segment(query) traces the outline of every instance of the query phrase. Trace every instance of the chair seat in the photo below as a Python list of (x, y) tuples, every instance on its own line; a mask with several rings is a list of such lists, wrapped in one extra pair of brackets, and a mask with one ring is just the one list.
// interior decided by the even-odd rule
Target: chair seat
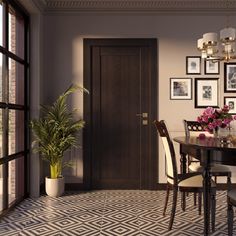
[[(173, 225), (176, 210), (177, 202), (178, 191), (183, 191), (183, 193), (187, 192), (202, 193), (203, 189), (203, 178), (201, 174), (197, 172), (195, 173), (186, 173), (178, 174), (177, 164), (174, 146), (171, 138), (170, 137), (169, 132), (167, 128), (164, 120), (159, 121), (155, 120), (154, 122), (158, 133), (162, 141), (163, 146), (165, 153), (166, 168), (167, 180), (168, 181), (167, 186), (167, 192), (164, 207), (163, 215), (165, 216), (166, 211), (168, 203), (170, 189), (173, 189), (173, 198), (171, 214), (168, 229), (171, 230)], [(209, 192), (210, 196), (211, 209), (212, 223), (212, 232), (215, 228), (215, 212), (216, 198), (215, 200), (216, 191), (215, 184), (211, 184), (215, 188), (211, 188)], [(182, 202), (181, 205), (183, 210), (185, 210), (186, 201), (184, 193), (181, 198)], [(199, 203), (202, 195), (203, 194), (199, 194)]]
[(228, 235), (231, 236), (236, 235), (233, 232), (234, 213), (233, 206), (235, 207), (236, 205), (236, 189), (231, 189), (233, 190), (229, 190), (227, 194), (228, 197), (227, 202), (227, 215), (228, 221), (227, 219), (228, 225)]
[[(178, 186), (181, 187), (198, 188), (202, 188), (203, 186), (203, 180), (202, 175), (195, 175), (197, 176), (190, 177), (183, 180), (179, 182)], [(212, 187), (216, 187), (215, 183), (213, 180), (211, 184)]]
[(231, 200), (236, 202), (236, 189), (233, 189), (229, 191), (228, 192), (227, 194), (228, 196)]
[[(214, 164), (216, 165), (212, 166), (210, 171), (212, 172), (210, 173), (218, 172), (216, 173), (223, 172), (230, 172), (230, 171), (229, 167), (225, 166), (226, 165)], [(200, 162), (192, 162), (188, 167), (191, 172), (201, 172), (203, 171), (203, 167), (200, 164)]]

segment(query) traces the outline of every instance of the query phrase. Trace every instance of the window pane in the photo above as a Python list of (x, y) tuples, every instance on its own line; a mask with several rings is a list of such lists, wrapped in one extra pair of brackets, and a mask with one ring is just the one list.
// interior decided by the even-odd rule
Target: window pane
[(3, 122), (3, 111), (4, 110), (0, 109), (0, 158), (4, 157), (3, 156), (3, 130), (2, 126)]
[(8, 27), (9, 39), (8, 46), (10, 51), (20, 57), (24, 59), (24, 21), (23, 17), (18, 14), (10, 5), (9, 7), (9, 29)]
[(3, 102), (3, 91), (4, 83), (3, 85), (4, 77), (4, 71), (3, 71), (5, 63), (4, 64), (3, 58), (5, 58), (1, 52), (0, 54), (0, 102)]
[(0, 0), (0, 46), (3, 46), (3, 8), (2, 1)]
[(8, 149), (9, 155), (25, 150), (24, 149), (24, 111), (14, 110), (9, 110), (9, 135), (8, 139), (9, 145), (9, 151)]
[(12, 59), (9, 59), (9, 103), (24, 105), (24, 66), (21, 64), (17, 62)]
[(15, 160), (9, 162), (8, 167), (8, 187), (9, 205), (11, 205), (11, 203), (20, 198), (23, 197), (24, 193), (24, 157), (22, 157)]
[(3, 174), (2, 169), (3, 165), (0, 165), (0, 211), (2, 211), (3, 207)]

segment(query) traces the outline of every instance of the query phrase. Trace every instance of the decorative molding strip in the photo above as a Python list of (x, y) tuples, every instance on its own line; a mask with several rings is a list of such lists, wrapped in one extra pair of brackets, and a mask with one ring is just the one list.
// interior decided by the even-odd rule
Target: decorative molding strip
[[(34, 4), (41, 12), (45, 10), (47, 4), (45, 0), (32, 0)], [(24, 4), (24, 0), (19, 0), (23, 3), (21, 4)]]
[(230, 0), (227, 8), (227, 2), (224, 0), (37, 0), (41, 5), (43, 4), (46, 12), (53, 12), (62, 11), (64, 12), (69, 11), (78, 12), (89, 11), (102, 12), (106, 11), (141, 12), (143, 11), (148, 12), (148, 11), (153, 12), (221, 12), (225, 11), (234, 12), (236, 11), (236, 1)]

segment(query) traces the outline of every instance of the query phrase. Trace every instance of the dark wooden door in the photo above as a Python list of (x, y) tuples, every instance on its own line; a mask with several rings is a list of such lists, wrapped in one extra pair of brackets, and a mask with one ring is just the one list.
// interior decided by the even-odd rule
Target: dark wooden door
[(87, 39), (85, 42), (85, 79), (84, 84), (90, 91), (89, 99), (85, 97), (85, 103), (84, 112), (87, 125), (85, 131), (84, 159), (85, 163), (84, 168), (84, 179), (87, 186), (93, 189), (154, 189), (157, 181), (157, 176), (156, 136), (152, 122), (156, 117), (157, 102), (156, 89), (156, 68), (157, 64), (156, 59), (156, 40), (106, 39)]

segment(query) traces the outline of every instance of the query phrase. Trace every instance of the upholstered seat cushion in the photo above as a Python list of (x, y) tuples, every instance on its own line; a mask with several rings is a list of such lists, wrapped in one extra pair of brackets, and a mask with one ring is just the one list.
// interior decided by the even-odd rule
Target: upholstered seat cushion
[(229, 198), (229, 201), (232, 203), (230, 204), (236, 205), (236, 189), (231, 189), (233, 190), (229, 190), (227, 194)]
[(200, 162), (192, 162), (188, 167), (189, 171), (194, 172), (201, 172), (203, 170), (201, 164), (200, 166)]
[[(225, 166), (226, 165), (215, 164), (215, 165), (211, 167), (211, 171), (212, 173), (217, 172), (217, 173), (222, 172), (230, 172), (230, 171), (229, 167)], [(191, 172), (201, 172), (203, 171), (203, 167), (201, 166), (199, 162), (192, 162), (188, 167)]]
[(234, 201), (236, 201), (236, 189), (233, 189), (227, 192), (229, 193), (227, 194), (230, 199)]
[[(203, 180), (202, 175), (195, 175), (197, 176), (193, 176), (183, 180), (179, 182), (178, 186), (181, 187), (194, 187), (198, 188), (199, 186), (199, 188), (203, 187)], [(216, 186), (213, 180), (211, 183), (212, 188), (213, 187), (215, 187)]]

